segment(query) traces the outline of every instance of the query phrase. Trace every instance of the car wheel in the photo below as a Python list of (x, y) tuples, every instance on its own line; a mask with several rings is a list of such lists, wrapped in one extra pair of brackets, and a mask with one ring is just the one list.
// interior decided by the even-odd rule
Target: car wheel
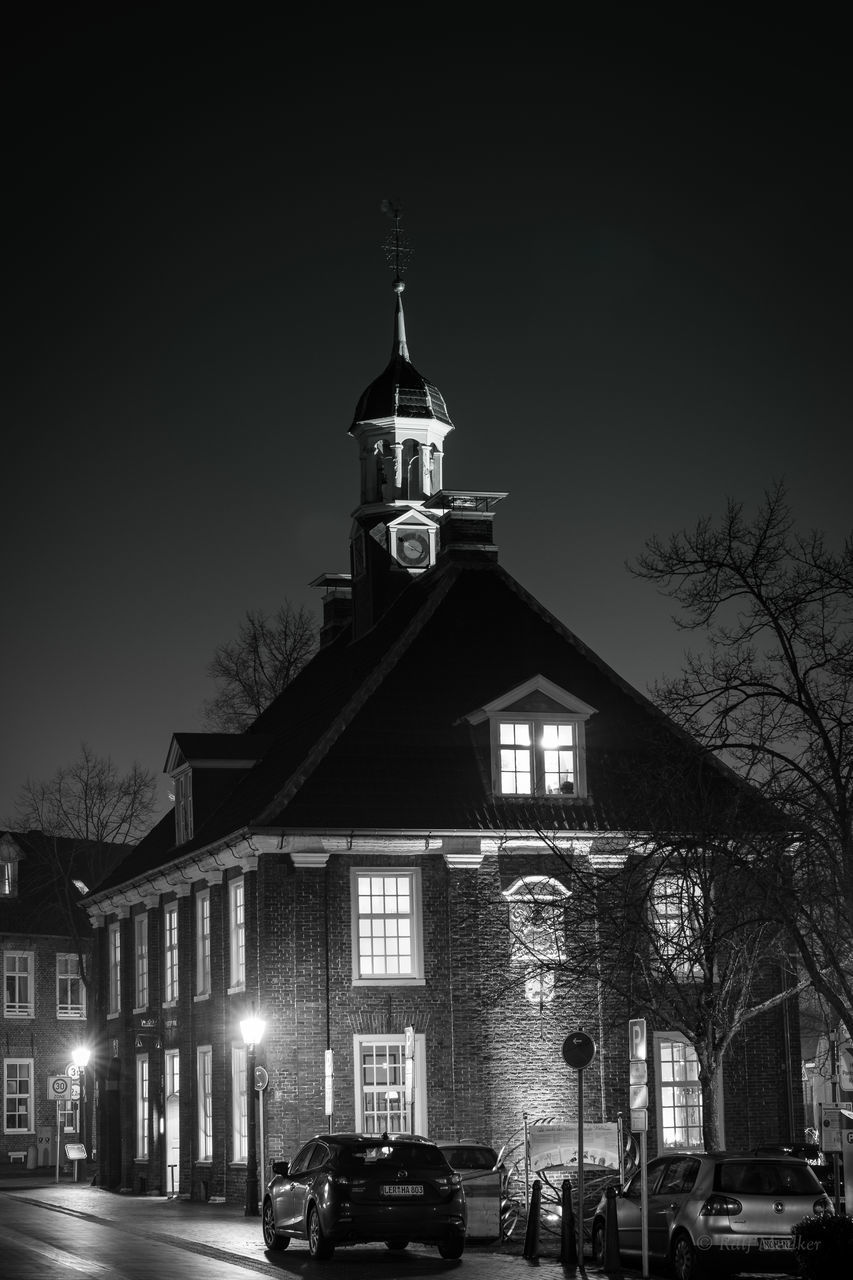
[(307, 1229), (308, 1243), (310, 1256), (316, 1260), (320, 1260), (330, 1257), (333, 1251), (333, 1247), (326, 1238), (323, 1232), (317, 1207), (312, 1204), (308, 1212)]
[(398, 1238), (394, 1238), (385, 1242), (386, 1246), (389, 1250), (400, 1251), (406, 1249), (408, 1245), (408, 1240)]
[(445, 1259), (452, 1260), (458, 1259), (463, 1255), (465, 1240), (464, 1234), (454, 1232), (448, 1236), (438, 1244), (438, 1248), (440, 1256)]
[(262, 1215), (262, 1230), (265, 1248), (270, 1251), (278, 1251), (287, 1248), (290, 1242), (290, 1237), (281, 1236), (276, 1233), (271, 1199), (266, 1199), (263, 1204)]
[(604, 1232), (605, 1230), (603, 1221), (598, 1219), (594, 1221), (592, 1229), (592, 1250), (593, 1260), (597, 1266), (603, 1267), (604, 1262), (605, 1240)]
[(683, 1233), (679, 1233), (672, 1242), (671, 1251), (672, 1270), (676, 1280), (697, 1280), (704, 1272), (700, 1256), (689, 1237)]

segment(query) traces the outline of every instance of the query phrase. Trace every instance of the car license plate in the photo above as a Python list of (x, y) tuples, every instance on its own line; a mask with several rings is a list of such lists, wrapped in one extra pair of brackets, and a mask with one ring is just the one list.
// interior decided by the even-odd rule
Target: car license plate
[(771, 1237), (769, 1238), (759, 1238), (759, 1248), (763, 1250), (789, 1250), (794, 1248), (794, 1241), (793, 1237)]
[(389, 1184), (387, 1185), (382, 1185), (380, 1189), (383, 1196), (422, 1196), (424, 1189), (422, 1184)]

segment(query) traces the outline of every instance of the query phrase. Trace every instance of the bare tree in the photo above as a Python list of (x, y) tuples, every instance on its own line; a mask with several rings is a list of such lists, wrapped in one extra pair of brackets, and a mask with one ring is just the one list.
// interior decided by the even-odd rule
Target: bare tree
[(220, 686), (214, 697), (205, 704), (205, 723), (210, 729), (225, 732), (244, 732), (261, 713), (295, 677), (312, 656), (317, 642), (317, 629), (313, 618), (301, 607), (297, 610), (286, 601), (273, 616), (249, 609), (240, 624), (236, 640), (218, 646), (207, 672)]
[(681, 676), (661, 683), (654, 692), (659, 705), (711, 753), (729, 762), (789, 819), (789, 832), (751, 863), (777, 914), (784, 919), (816, 991), (853, 1035), (853, 540), (848, 537), (839, 553), (828, 548), (821, 532), (798, 533), (784, 488), (778, 484), (766, 494), (754, 519), (746, 518), (742, 506), (730, 500), (719, 525), (702, 518), (693, 530), (650, 540), (632, 572), (654, 583), (680, 606), (675, 624), (702, 637), (703, 649), (688, 653)]
[[(76, 942), (83, 981), (88, 982), (85, 941), (89, 927), (79, 904), (81, 896), (94, 889), (147, 831), (154, 813), (156, 781), (152, 773), (135, 763), (123, 775), (110, 757), (99, 757), (84, 743), (78, 759), (70, 765), (59, 768), (49, 781), (27, 781), (21, 789), (15, 807), (15, 824), (26, 844), (26, 871), (31, 897), (38, 915), (39, 903), (51, 905), (58, 913), (66, 934)], [(29, 923), (21, 919), (22, 928)]]

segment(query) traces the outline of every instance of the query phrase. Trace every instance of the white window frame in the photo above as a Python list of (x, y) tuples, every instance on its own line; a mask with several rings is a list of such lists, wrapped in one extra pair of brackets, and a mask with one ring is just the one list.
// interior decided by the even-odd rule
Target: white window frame
[(189, 767), (174, 775), (175, 795), (175, 803), (174, 807), (176, 844), (183, 844), (192, 838), (194, 829), (192, 787), (192, 769)]
[(163, 1007), (174, 1007), (178, 1002), (179, 965), (179, 900), (173, 900), (163, 905)]
[(195, 1000), (207, 999), (211, 993), (211, 896), (209, 887), (199, 889), (196, 895), (195, 906), (196, 936), (196, 981)]
[[(687, 1037), (675, 1031), (654, 1032), (655, 1084), (659, 1154), (674, 1150), (705, 1151), (702, 1139), (702, 1101), (695, 1050)], [(668, 1123), (668, 1116), (677, 1111), (683, 1112), (683, 1122), (677, 1125)], [(719, 1099), (721, 1139), (724, 1133), (721, 1088)], [(677, 1077), (678, 1067), (673, 1069), (673, 1062), (680, 1064), (684, 1073), (679, 1081)]]
[[(57, 1019), (86, 1019), (86, 990), (81, 971), (80, 956), (77, 952), (69, 953), (56, 953), (56, 985)], [(77, 998), (73, 998), (75, 985)]]
[[(397, 1064), (388, 1082), (392, 1091), (398, 1092), (401, 1096), (392, 1113), (398, 1115), (403, 1126), (398, 1132), (413, 1132), (424, 1137), (428, 1136), (428, 1102), (426, 1084), (426, 1036), (416, 1032), (414, 1039), (414, 1071), (413, 1082), (414, 1128), (412, 1128), (411, 1109), (405, 1102), (405, 1033), (376, 1035), (358, 1033), (353, 1036), (353, 1066), (355, 1117), (355, 1132), (367, 1132), (370, 1119), (365, 1103), (365, 1094), (371, 1087), (381, 1091), (381, 1081), (378, 1077), (371, 1083), (363, 1079), (364, 1064), (362, 1060), (365, 1052), (388, 1046), (399, 1050)], [(384, 1128), (377, 1128), (376, 1132), (383, 1132)]]
[(107, 935), (108, 997), (107, 1012), (107, 1017), (117, 1017), (121, 1011), (121, 928), (120, 921), (115, 921), (108, 924)]
[(247, 1079), (247, 1045), (235, 1042), (232, 1046), (232, 1096), (231, 1100), (232, 1132), (232, 1164), (246, 1164), (248, 1157), (248, 1110)]
[(150, 996), (149, 939), (149, 924), (147, 909), (134, 915), (134, 1012), (148, 1009)]
[(509, 907), (510, 963), (524, 970), (525, 997), (532, 1003), (545, 1003), (553, 999), (555, 983), (555, 969), (566, 954), (566, 939), (565, 910), (570, 893), (569, 889), (553, 877), (538, 874), (518, 877), (502, 894)]
[(229, 993), (237, 992), (245, 990), (246, 972), (246, 909), (245, 876), (239, 876), (228, 881), (229, 925), (230, 944), (229, 949)]
[[(488, 720), (490, 729), (492, 785), (495, 796), (517, 799), (526, 797), (556, 801), (573, 800), (588, 797), (586, 769), (586, 722), (597, 710), (541, 675), (537, 675), (466, 716), (466, 720), (474, 726)], [(546, 778), (554, 774), (552, 754), (558, 747), (545, 741), (546, 731), (552, 726), (570, 726), (574, 732), (572, 746), (559, 748), (573, 757), (573, 776), (571, 790), (563, 790), (560, 785), (546, 790)], [(530, 788), (504, 788), (504, 777), (515, 771), (527, 773), (530, 778)], [(502, 726), (521, 728), (523, 740), (514, 745), (502, 742)], [(522, 763), (521, 755), (528, 766), (526, 770), (510, 770), (504, 767), (508, 762), (502, 751), (516, 753), (516, 764)]]
[(213, 1096), (212, 1073), (212, 1046), (204, 1045), (197, 1048), (196, 1066), (197, 1072), (198, 1105), (197, 1122), (198, 1162), (212, 1163), (213, 1153)]
[[(379, 867), (354, 867), (351, 871), (352, 981), (354, 986), (406, 986), (425, 985), (423, 947), (421, 869), (408, 866), (396, 867), (387, 865)], [(368, 937), (400, 937), (398, 921), (409, 921), (409, 961), (411, 972), (370, 972), (362, 953)], [(396, 881), (407, 880), (409, 912), (368, 913), (360, 910), (366, 898), (358, 892), (365, 878), (373, 880)], [(393, 941), (385, 953), (385, 964), (393, 964)]]
[[(3, 1010), (5, 1018), (14, 1019), (33, 1019), (35, 1015), (35, 956), (33, 951), (18, 949), (9, 949), (3, 953)], [(14, 985), (15, 998), (10, 998), (10, 982)]]
[[(17, 1137), (22, 1135), (35, 1133), (34, 1070), (34, 1059), (6, 1057), (3, 1061), (3, 1097), (4, 1133)], [(14, 1105), (16, 1117), (24, 1116), (25, 1124), (9, 1125), (10, 1113), (10, 1105)], [(14, 1069), (15, 1090), (10, 1090), (10, 1072)], [(26, 1082), (26, 1089), (20, 1089), (22, 1079)], [(19, 1073), (21, 1067), (25, 1069), (23, 1076)]]
[(136, 1160), (147, 1160), (149, 1153), (149, 1141), (148, 1137), (150, 1106), (149, 1090), (150, 1086), (149, 1067), (149, 1054), (136, 1055)]

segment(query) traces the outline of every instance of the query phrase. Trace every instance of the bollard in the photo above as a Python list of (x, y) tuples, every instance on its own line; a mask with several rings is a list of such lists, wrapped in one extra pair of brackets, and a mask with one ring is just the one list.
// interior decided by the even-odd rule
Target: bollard
[(532, 1185), (531, 1197), (526, 1227), (523, 1254), (524, 1258), (531, 1261), (539, 1259), (540, 1214), (541, 1202), (541, 1181), (537, 1178)]
[(563, 1264), (577, 1266), (579, 1261), (572, 1202), (572, 1190), (570, 1180), (564, 1178), (561, 1189), (562, 1214), (561, 1229), (561, 1247), (559, 1259)]
[(606, 1187), (605, 1196), (605, 1217), (602, 1264), (604, 1270), (621, 1275), (621, 1263), (619, 1247), (616, 1202), (616, 1189), (613, 1185)]

